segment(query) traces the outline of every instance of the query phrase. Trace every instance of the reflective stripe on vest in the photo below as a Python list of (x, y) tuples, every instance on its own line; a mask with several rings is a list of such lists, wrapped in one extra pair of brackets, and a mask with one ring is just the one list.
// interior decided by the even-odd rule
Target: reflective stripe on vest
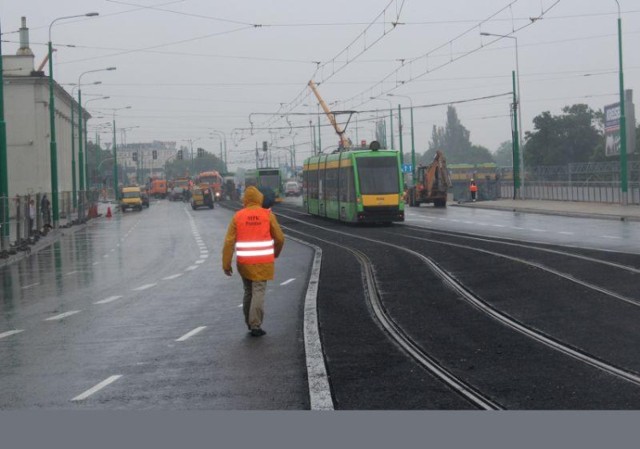
[(270, 232), (270, 211), (266, 209), (261, 208), (259, 209), (243, 209), (237, 212), (235, 216), (236, 229), (237, 233), (236, 244), (236, 250), (237, 262), (241, 264), (249, 264), (274, 263), (274, 241)]

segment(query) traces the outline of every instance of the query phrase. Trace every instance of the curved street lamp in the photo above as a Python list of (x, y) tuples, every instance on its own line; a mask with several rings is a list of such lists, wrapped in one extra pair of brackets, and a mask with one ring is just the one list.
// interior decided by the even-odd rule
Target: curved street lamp
[(52, 46), (51, 30), (54, 24), (58, 21), (72, 18), (83, 17), (91, 17), (99, 15), (96, 11), (84, 14), (59, 17), (52, 21), (49, 26), (48, 54), (49, 76), (49, 93), (50, 137), (50, 164), (51, 174), (52, 218), (54, 228), (58, 228), (59, 216), (58, 182), (57, 165), (57, 147), (55, 127), (55, 115), (54, 94)]
[(114, 193), (115, 201), (119, 200), (118, 195), (118, 171), (117, 167), (116, 136), (116, 126), (115, 117), (117, 111), (127, 109), (131, 109), (131, 105), (119, 108), (111, 108), (113, 115), (112, 123), (113, 129), (113, 142), (112, 146), (113, 154), (113, 175)]
[(524, 151), (522, 135), (522, 116), (521, 107), (520, 76), (518, 52), (518, 41), (516, 36), (498, 34), (481, 32), (480, 36), (490, 36), (513, 39), (515, 43), (516, 74), (514, 82), (518, 87), (514, 86), (514, 102), (517, 109), (517, 120), (514, 120), (515, 132), (517, 135), (517, 145), (514, 145), (514, 154), (513, 158), (514, 170), (514, 199), (518, 196), (524, 200)]
[(628, 203), (627, 158), (627, 134), (625, 106), (624, 78), (623, 71), (622, 27), (620, 5), (618, 0), (615, 0), (618, 8), (618, 18), (617, 22), (618, 28), (618, 45), (619, 67), (619, 78), (620, 116), (619, 120), (620, 132), (620, 157), (621, 171), (620, 175), (621, 181), (622, 203), (625, 207)]
[(413, 106), (412, 100), (409, 96), (403, 95), (398, 94), (388, 93), (388, 96), (402, 97), (408, 99), (410, 103), (410, 110), (411, 132), (411, 144), (412, 146), (411, 151), (412, 173), (411, 172), (412, 178), (412, 184), (416, 185), (415, 184), (415, 144), (414, 129)]
[[(77, 87), (78, 87), (78, 102), (79, 128), (78, 137), (79, 153), (78, 157), (79, 163), (79, 189), (82, 195), (84, 195), (85, 187), (85, 175), (86, 165), (83, 159), (83, 141), (82, 132), (83, 128), (82, 121), (82, 97), (81, 93), (82, 85), (82, 77), (87, 74), (91, 73), (116, 70), (116, 67), (107, 67), (107, 68), (85, 71), (79, 75)], [(84, 202), (80, 202), (82, 207)]]
[(222, 131), (216, 130), (212, 130), (211, 133), (217, 133), (219, 137), (222, 136), (220, 144), (221, 144), (221, 151), (222, 149), (222, 145), (224, 139), (224, 157), (223, 161), (225, 172), (225, 174), (228, 170), (227, 165), (227, 140), (226, 133)]
[[(85, 195), (83, 198), (87, 199), (86, 198), (86, 191), (90, 190), (88, 189), (89, 185), (88, 174), (89, 173), (88, 166), (88, 154), (89, 156), (87, 145), (87, 122), (85, 119), (84, 126), (84, 137), (83, 141), (86, 152), (86, 156), (84, 160), (84, 166), (80, 166), (81, 173), (84, 170), (84, 181), (85, 179), (84, 187), (85, 187), (83, 195)], [(85, 110), (87, 103), (92, 101), (109, 99), (111, 96), (98, 96), (98, 97), (90, 99), (85, 101)], [(84, 202), (82, 202), (82, 206), (84, 206)], [(83, 192), (82, 189), (81, 187), (81, 192)]]
[(380, 97), (370, 97), (371, 100), (380, 100), (385, 101), (389, 103), (389, 107), (390, 129), (390, 149), (394, 149), (394, 144), (393, 123), (393, 105), (392, 101), (386, 98)]

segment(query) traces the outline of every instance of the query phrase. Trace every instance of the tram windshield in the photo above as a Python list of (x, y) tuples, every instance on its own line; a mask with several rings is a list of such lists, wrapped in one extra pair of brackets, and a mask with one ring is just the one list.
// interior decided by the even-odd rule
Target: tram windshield
[(398, 162), (395, 156), (379, 157), (357, 158), (357, 163), (360, 188), (360, 193), (364, 195), (369, 194), (390, 194), (399, 193)]

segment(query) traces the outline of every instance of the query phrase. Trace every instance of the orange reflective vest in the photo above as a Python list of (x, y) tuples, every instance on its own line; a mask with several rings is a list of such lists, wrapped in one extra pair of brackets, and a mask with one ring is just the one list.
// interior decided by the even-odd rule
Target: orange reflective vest
[(262, 208), (258, 208), (252, 209), (247, 208), (239, 210), (235, 215), (236, 233), (237, 233), (235, 246), (237, 259), (238, 264), (254, 264), (273, 263), (275, 258), (274, 255), (274, 241), (271, 235), (270, 228), (270, 210)]

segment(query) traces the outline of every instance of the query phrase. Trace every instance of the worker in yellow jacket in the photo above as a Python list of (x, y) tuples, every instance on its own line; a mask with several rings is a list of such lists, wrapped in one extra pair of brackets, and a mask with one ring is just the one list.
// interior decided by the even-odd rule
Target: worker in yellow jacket
[(263, 196), (257, 188), (249, 185), (244, 192), (243, 201), (244, 208), (236, 212), (228, 227), (225, 239), (222, 255), (222, 265), (224, 273), (228, 276), (232, 275), (232, 261), (234, 249), (236, 254), (237, 269), (242, 279), (244, 288), (243, 309), (245, 320), (252, 336), (259, 337), (266, 333), (262, 328), (264, 313), (264, 300), (267, 281), (274, 279), (274, 260), (279, 256), (284, 244), (284, 236), (275, 216), (270, 209), (262, 208)]

